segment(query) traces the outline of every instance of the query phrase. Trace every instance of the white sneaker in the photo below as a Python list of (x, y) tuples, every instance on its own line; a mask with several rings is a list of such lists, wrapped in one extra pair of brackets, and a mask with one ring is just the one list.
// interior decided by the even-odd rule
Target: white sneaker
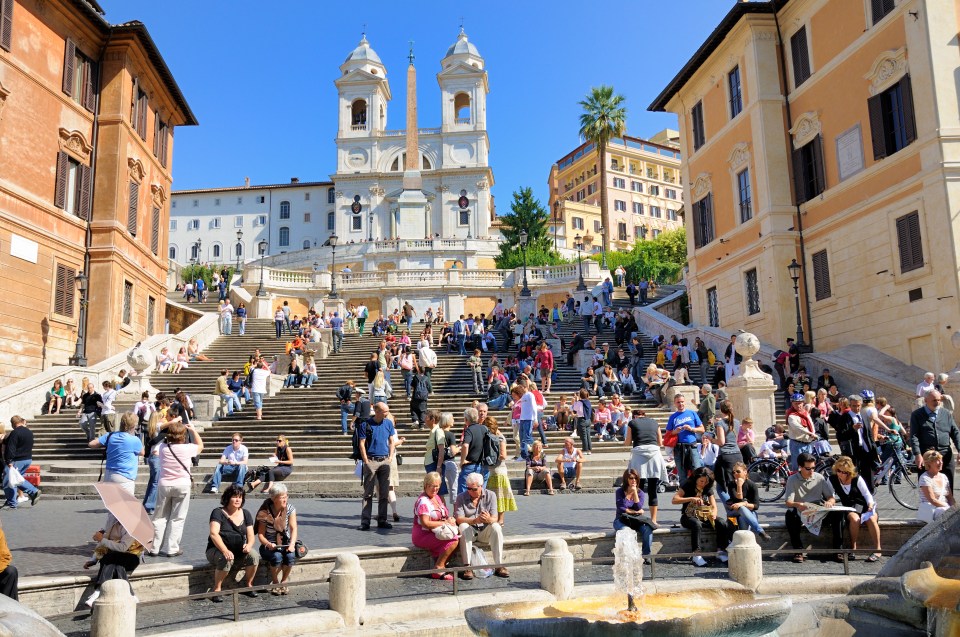
[(18, 504), (21, 503), (27, 502), (31, 499), (25, 494), (21, 494), (17, 499)]
[(692, 559), (693, 564), (698, 567), (702, 567), (707, 564), (706, 560), (700, 555), (695, 555)]
[(211, 487), (209, 491), (211, 494), (215, 494), (219, 493), (219, 489), (216, 487)]
[(100, 594), (100, 590), (95, 590), (87, 599), (84, 603), (91, 609), (94, 603), (98, 598)]
[(718, 559), (723, 563), (727, 563), (728, 561), (728, 555), (726, 551), (724, 550), (720, 550), (717, 554)]

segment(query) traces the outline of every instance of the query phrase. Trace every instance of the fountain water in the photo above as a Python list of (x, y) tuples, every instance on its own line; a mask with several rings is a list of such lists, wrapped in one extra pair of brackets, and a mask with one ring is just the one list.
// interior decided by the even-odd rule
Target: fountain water
[(640, 617), (635, 601), (638, 598), (642, 599), (643, 591), (643, 558), (641, 548), (637, 540), (636, 532), (632, 529), (624, 528), (616, 532), (614, 554), (614, 567), (613, 571), (615, 587), (627, 594), (629, 619), (636, 622)]

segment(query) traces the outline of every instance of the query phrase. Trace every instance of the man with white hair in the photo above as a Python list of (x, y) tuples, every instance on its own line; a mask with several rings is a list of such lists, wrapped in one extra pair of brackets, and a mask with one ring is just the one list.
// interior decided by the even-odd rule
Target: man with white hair
[[(935, 388), (924, 396), (924, 405), (913, 412), (910, 418), (910, 446), (916, 458), (921, 458), (922, 454), (931, 449), (938, 451), (943, 457), (943, 471), (947, 476), (952, 493), (954, 479), (955, 459), (951, 442), (954, 448), (960, 450), (960, 431), (954, 419), (953, 414), (942, 406), (942, 395)], [(918, 470), (921, 463), (918, 462)]]
[[(483, 487), (487, 479), (482, 475), (474, 472), (465, 477), (466, 490), (457, 496), (454, 506), (454, 513), (460, 532), (459, 548), (464, 566), (471, 566), (472, 548), (475, 541), (488, 545), (492, 551), (494, 564), (500, 564), (503, 560), (503, 549), (504, 543), (502, 527), (497, 521), (497, 498), (494, 492)], [(506, 567), (495, 567), (494, 575), (504, 578), (510, 577)], [(470, 580), (475, 577), (472, 569), (461, 572), (461, 579)]]
[(923, 406), (925, 395), (930, 391), (936, 389), (935, 382), (935, 374), (931, 372), (925, 373), (923, 381), (917, 385), (916, 392), (917, 406), (919, 407)]
[(471, 407), (464, 410), (464, 429), (461, 446), (460, 475), (458, 483), (457, 494), (463, 494), (467, 488), (466, 477), (472, 473), (477, 473), (481, 475), (485, 482), (489, 474), (489, 468), (482, 463), (483, 445), (488, 429), (480, 423), (479, 416), (477, 409)]
[(941, 393), (943, 401), (943, 406), (951, 412), (955, 411), (955, 405), (952, 396), (948, 394), (946, 389), (950, 379), (949, 373), (940, 373), (937, 377), (936, 389)]

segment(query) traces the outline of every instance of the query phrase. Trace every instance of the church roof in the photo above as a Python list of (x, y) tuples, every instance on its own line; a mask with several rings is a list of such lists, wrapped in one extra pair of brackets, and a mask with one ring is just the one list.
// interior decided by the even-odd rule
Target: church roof
[(457, 40), (457, 41), (449, 47), (444, 57), (449, 57), (453, 55), (467, 54), (472, 55), (477, 57), (481, 57), (477, 47), (469, 41), (462, 27)]
[(382, 61), (374, 50), (370, 46), (368, 41), (364, 35), (358, 45), (346, 58), (345, 63), (353, 61), (366, 62), (382, 65)]

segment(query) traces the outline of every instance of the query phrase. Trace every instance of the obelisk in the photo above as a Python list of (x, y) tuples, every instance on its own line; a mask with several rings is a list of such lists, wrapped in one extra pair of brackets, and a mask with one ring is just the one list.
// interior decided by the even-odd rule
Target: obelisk
[(406, 132), (406, 154), (402, 186), (403, 191), (398, 199), (399, 212), (398, 210), (399, 222), (396, 231), (397, 237), (403, 239), (423, 239), (428, 227), (426, 219), (427, 200), (422, 191), (422, 179), (420, 171), (420, 160), (417, 118), (416, 73), (412, 43), (411, 41), (407, 74)]

